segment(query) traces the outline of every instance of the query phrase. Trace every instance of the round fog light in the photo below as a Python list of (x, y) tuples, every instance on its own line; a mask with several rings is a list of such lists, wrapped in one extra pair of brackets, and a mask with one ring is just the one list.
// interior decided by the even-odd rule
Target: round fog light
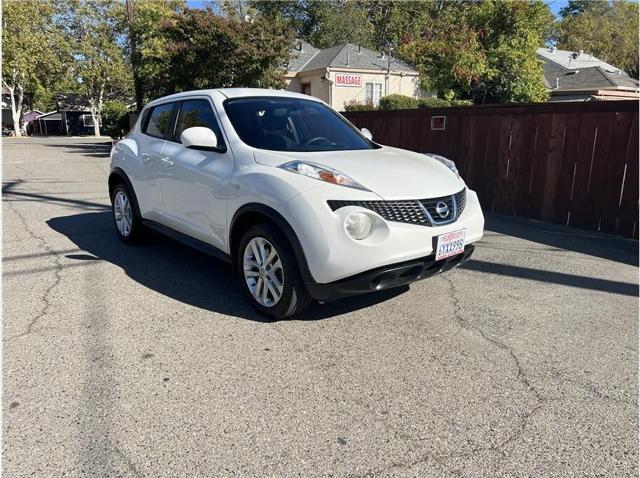
[(371, 235), (373, 228), (373, 219), (367, 214), (359, 212), (356, 212), (351, 214), (346, 218), (345, 227), (349, 235), (356, 240), (363, 240)]

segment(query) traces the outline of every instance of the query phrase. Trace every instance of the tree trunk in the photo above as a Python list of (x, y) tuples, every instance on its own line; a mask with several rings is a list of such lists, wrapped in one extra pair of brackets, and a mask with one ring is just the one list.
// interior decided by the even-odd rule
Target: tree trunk
[(136, 103), (136, 112), (140, 113), (143, 106), (143, 84), (139, 69), (139, 66), (142, 61), (139, 52), (139, 39), (137, 31), (133, 24), (134, 16), (134, 6), (132, 0), (125, 0), (126, 5), (129, 33), (129, 42), (131, 54), (132, 73)]
[[(14, 135), (17, 137), (21, 137), (20, 122), (22, 110), (23, 96), (23, 89), (21, 85), (13, 86), (9, 86), (5, 81), (5, 85), (9, 91), (10, 96), (12, 119), (13, 119)], [(16, 102), (15, 93), (17, 89), (18, 94), (18, 98)]]
[(101, 137), (100, 129), (100, 125), (101, 111), (103, 103), (104, 85), (101, 85), (98, 92), (97, 98), (89, 98), (90, 113), (91, 113), (94, 129), (94, 137)]
[(91, 113), (94, 127), (94, 136), (97, 137), (101, 137), (99, 119), (100, 121), (100, 116), (96, 111), (92, 109)]

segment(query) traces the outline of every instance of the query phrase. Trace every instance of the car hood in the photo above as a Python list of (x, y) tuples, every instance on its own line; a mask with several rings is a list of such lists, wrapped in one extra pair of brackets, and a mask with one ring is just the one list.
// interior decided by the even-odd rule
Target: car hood
[(379, 149), (347, 151), (317, 152), (283, 152), (256, 150), (254, 154), (256, 162), (263, 165), (278, 166), (290, 161), (305, 161), (337, 170), (343, 173), (386, 200), (431, 198), (453, 194), (461, 190), (465, 183), (441, 163), (427, 154), (421, 154), (405, 150), (385, 146)]

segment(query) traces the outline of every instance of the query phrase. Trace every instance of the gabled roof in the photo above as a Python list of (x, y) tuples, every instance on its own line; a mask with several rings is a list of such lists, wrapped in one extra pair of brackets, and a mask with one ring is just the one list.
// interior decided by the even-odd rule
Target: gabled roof
[(560, 50), (553, 47), (546, 47), (536, 49), (536, 55), (549, 65), (545, 69), (573, 69), (593, 67), (599, 66), (606, 70), (618, 71), (619, 69), (603, 61), (592, 55), (582, 52), (577, 52), (566, 50)]
[(393, 57), (389, 58), (376, 51), (351, 43), (347, 43), (321, 50), (315, 48), (308, 43), (301, 42), (302, 52), (297, 48), (292, 50), (292, 57), (288, 69), (294, 72), (315, 70), (321, 68), (349, 68), (367, 70), (381, 70), (386, 71), (389, 66), (392, 71), (401, 71), (413, 73), (418, 73), (407, 64)]
[(611, 72), (599, 66), (586, 68), (546, 71), (544, 75), (546, 82), (552, 91), (581, 90), (609, 89), (615, 90), (638, 91), (640, 82), (630, 77), (625, 73)]
[(52, 111), (41, 115), (36, 119), (41, 120), (61, 121), (62, 120), (62, 116), (60, 112), (54, 111)]
[(288, 67), (289, 71), (300, 71), (320, 50), (312, 46), (309, 42), (299, 41), (294, 49), (291, 50), (290, 58)]
[(59, 111), (89, 111), (89, 105), (87, 101), (84, 96), (76, 93), (68, 93), (64, 94), (59, 94), (55, 96), (56, 103)]

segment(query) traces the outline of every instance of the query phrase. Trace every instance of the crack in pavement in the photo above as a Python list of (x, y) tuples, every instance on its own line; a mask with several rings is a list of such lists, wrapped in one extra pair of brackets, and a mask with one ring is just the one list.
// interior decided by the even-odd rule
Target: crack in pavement
[(461, 328), (474, 331), (491, 344), (508, 354), (516, 368), (517, 374), (516, 378), (523, 384), (536, 399), (538, 404), (529, 411), (521, 416), (521, 424), (520, 429), (501, 443), (496, 446), (486, 448), (484, 451), (495, 451), (504, 455), (502, 449), (510, 443), (520, 438), (525, 431), (527, 423), (533, 414), (539, 410), (547, 399), (539, 391), (531, 382), (527, 376), (521, 363), (513, 349), (504, 343), (487, 335), (479, 326), (471, 324), (462, 317), (461, 312), (462, 308), (458, 299), (455, 285), (451, 277), (444, 275), (443, 278), (449, 285), (451, 290), (451, 295), (454, 306), (454, 318)]
[(32, 239), (40, 242), (41, 246), (48, 254), (55, 257), (54, 266), (55, 275), (53, 283), (49, 285), (40, 298), (43, 305), (41, 310), (29, 323), (25, 331), (19, 334), (7, 338), (2, 341), (5, 343), (31, 334), (34, 330), (33, 329), (40, 320), (47, 315), (51, 307), (50, 296), (55, 288), (60, 284), (63, 267), (60, 261), (62, 256), (55, 251), (52, 247), (48, 245), (45, 239), (37, 234), (30, 228), (26, 219), (18, 209), (12, 202), (8, 202), (8, 206), (16, 215), (22, 223), (25, 229)]
[[(396, 468), (409, 469), (421, 463), (432, 461), (441, 466), (449, 473), (455, 476), (462, 476), (461, 472), (449, 469), (446, 462), (452, 458), (463, 458), (472, 457), (481, 452), (494, 453), (505, 457), (504, 447), (521, 438), (526, 431), (527, 424), (533, 415), (542, 408), (543, 404), (549, 400), (540, 393), (528, 378), (520, 361), (514, 351), (508, 346), (502, 342), (489, 336), (478, 326), (471, 324), (462, 317), (462, 309), (453, 280), (446, 273), (442, 277), (449, 284), (451, 291), (451, 297), (454, 308), (453, 317), (458, 325), (463, 329), (469, 330), (474, 332), (498, 349), (508, 354), (516, 369), (516, 378), (535, 398), (538, 403), (528, 411), (520, 416), (521, 423), (517, 430), (497, 445), (473, 447), (467, 451), (463, 451), (440, 454), (426, 453), (408, 463), (393, 463), (387, 466), (358, 475), (351, 475), (363, 477), (378, 476), (382, 473)], [(404, 437), (415, 442), (416, 438)]]

